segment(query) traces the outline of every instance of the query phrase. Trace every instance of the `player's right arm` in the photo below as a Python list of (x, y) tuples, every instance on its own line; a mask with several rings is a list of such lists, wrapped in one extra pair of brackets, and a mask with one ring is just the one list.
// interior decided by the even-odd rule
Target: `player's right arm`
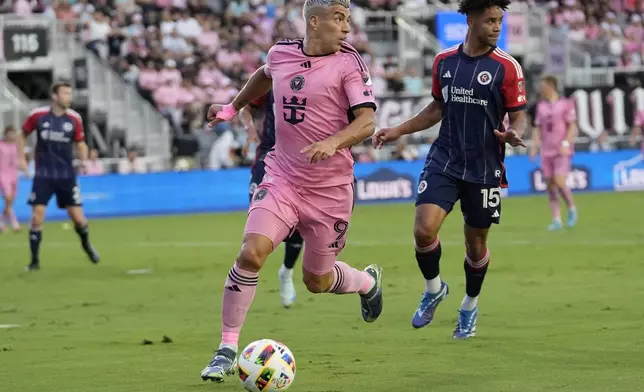
[(26, 171), (28, 166), (26, 161), (24, 149), (26, 144), (26, 139), (29, 134), (36, 130), (38, 118), (41, 113), (34, 110), (28, 116), (22, 126), (22, 131), (19, 136), (17, 141), (18, 163), (18, 168), (22, 171)]
[(264, 65), (257, 70), (255, 72), (230, 104), (226, 105), (222, 105), (214, 104), (210, 106), (207, 116), (207, 120), (210, 121), (209, 125), (212, 126), (220, 122), (228, 121), (234, 117), (238, 111), (246, 106), (256, 99), (268, 93), (272, 86), (272, 80), (268, 63), (270, 58), (270, 51), (266, 65)]
[(440, 80), (438, 76), (438, 72), (440, 65), (441, 57), (435, 56), (432, 72), (432, 95), (434, 100), (430, 103), (412, 118), (397, 126), (392, 128), (385, 128), (380, 130), (373, 136), (372, 140), (374, 148), (379, 148), (384, 144), (398, 140), (401, 136), (418, 132), (430, 128), (438, 123), (442, 118), (442, 114), (444, 106), (441, 89)]
[(443, 103), (438, 101), (434, 100), (416, 115), (398, 126), (393, 128), (384, 128), (378, 131), (372, 139), (374, 148), (379, 148), (384, 144), (398, 140), (401, 136), (418, 132), (430, 128), (438, 123), (442, 119)]

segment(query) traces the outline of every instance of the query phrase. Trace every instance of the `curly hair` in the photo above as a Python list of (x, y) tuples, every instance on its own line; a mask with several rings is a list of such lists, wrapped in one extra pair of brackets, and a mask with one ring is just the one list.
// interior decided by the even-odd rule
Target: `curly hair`
[(511, 2), (510, 0), (462, 0), (459, 4), (458, 12), (462, 14), (469, 15), (473, 13), (482, 13), (487, 9), (491, 7), (498, 7), (505, 11), (507, 10)]

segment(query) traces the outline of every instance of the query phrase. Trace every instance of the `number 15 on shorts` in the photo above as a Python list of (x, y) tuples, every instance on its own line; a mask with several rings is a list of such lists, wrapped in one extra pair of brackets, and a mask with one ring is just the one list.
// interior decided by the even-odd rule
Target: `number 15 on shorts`
[(500, 218), (499, 206), (501, 201), (501, 188), (481, 188), (482, 202), (482, 207), (489, 210), (492, 215), (492, 218)]

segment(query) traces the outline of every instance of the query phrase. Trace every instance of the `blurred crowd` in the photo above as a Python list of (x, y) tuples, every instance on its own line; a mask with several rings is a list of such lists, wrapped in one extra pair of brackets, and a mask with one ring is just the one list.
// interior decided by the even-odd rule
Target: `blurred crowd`
[[(208, 104), (215, 102), (228, 102), (234, 97), (253, 71), (263, 64), (268, 50), (276, 41), (287, 38), (298, 38), (304, 36), (305, 24), (301, 13), (304, 0), (14, 0), (14, 12), (26, 17), (34, 13), (40, 13), (54, 17), (65, 24), (66, 31), (77, 33), (85, 46), (117, 71), (168, 119), (176, 136), (197, 135), (200, 141), (209, 145), (205, 164), (214, 169), (252, 161), (252, 150), (245, 141), (245, 134), (236, 123), (216, 128), (214, 135), (206, 135), (205, 116)], [(367, 21), (366, 10), (396, 10), (402, 0), (352, 0), (352, 32), (348, 40), (361, 54), (371, 71), (375, 94), (379, 96), (389, 93), (421, 93), (424, 88), (423, 78), (413, 72), (399, 70), (396, 56), (376, 60), (371, 52), (365, 28)]]
[[(62, 21), (66, 30), (76, 34), (86, 47), (117, 71), (169, 120), (176, 137), (190, 135), (198, 140), (197, 166), (215, 169), (252, 164), (254, 152), (240, 123), (222, 124), (211, 130), (205, 127), (205, 114), (209, 103), (230, 101), (243, 85), (251, 73), (264, 62), (268, 50), (278, 39), (303, 37), (305, 26), (301, 13), (303, 0), (13, 0), (13, 12), (25, 17), (34, 14), (43, 14)], [(595, 65), (635, 66), (644, 65), (644, 0), (552, 0), (528, 0), (520, 2), (548, 9), (548, 25), (561, 31), (591, 54)], [(424, 94), (425, 80), (411, 70), (400, 70), (395, 53), (382, 59), (373, 56), (365, 30), (369, 11), (394, 10), (403, 3), (424, 4), (427, 0), (353, 0), (352, 4), (352, 32), (348, 40), (362, 55), (371, 71), (376, 96), (394, 93)], [(410, 160), (423, 155), (431, 143), (430, 138), (425, 146), (405, 146), (403, 142), (393, 151), (392, 158)], [(357, 161), (370, 161), (376, 159), (371, 149), (358, 147), (353, 150)], [(121, 168), (115, 166), (107, 171), (125, 172), (129, 170), (141, 171), (124, 159)], [(131, 163), (136, 159), (136, 147), (130, 149)], [(445, 3), (457, 3), (457, 0), (439, 0)], [(607, 142), (596, 147), (604, 149)]]
[(644, 0), (554, 0), (547, 3), (550, 25), (564, 30), (569, 38), (580, 48), (591, 55), (591, 60), (594, 66), (638, 67), (644, 66)]

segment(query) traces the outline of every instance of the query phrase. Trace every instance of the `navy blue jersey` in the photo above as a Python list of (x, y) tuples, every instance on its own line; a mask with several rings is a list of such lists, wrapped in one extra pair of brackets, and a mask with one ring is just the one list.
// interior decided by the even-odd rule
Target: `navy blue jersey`
[(444, 103), (443, 116), (438, 138), (429, 151), (426, 165), (459, 179), (468, 182), (506, 187), (507, 181), (504, 164), (505, 146), (494, 134), (494, 129), (503, 130), (502, 120), (508, 112), (524, 110), (526, 105), (523, 72), (518, 62), (508, 54), (497, 48), (492, 48), (486, 54), (472, 58), (463, 52), (461, 44), (440, 52), (434, 60), (432, 94), (435, 99)]
[(45, 107), (33, 110), (23, 124), (23, 132), (27, 135), (36, 131), (37, 139), (34, 156), (35, 162), (35, 178), (66, 179), (74, 178), (76, 174), (73, 165), (74, 143), (85, 140), (81, 116), (69, 108), (64, 115), (58, 116), (54, 114), (50, 107)]
[(274, 105), (274, 98), (271, 90), (264, 96), (251, 103), (251, 106), (264, 110), (264, 119), (261, 132), (259, 133), (260, 142), (257, 148), (256, 154), (257, 160), (263, 160), (267, 153), (274, 147), (276, 139), (275, 136), (275, 120), (273, 107)]

